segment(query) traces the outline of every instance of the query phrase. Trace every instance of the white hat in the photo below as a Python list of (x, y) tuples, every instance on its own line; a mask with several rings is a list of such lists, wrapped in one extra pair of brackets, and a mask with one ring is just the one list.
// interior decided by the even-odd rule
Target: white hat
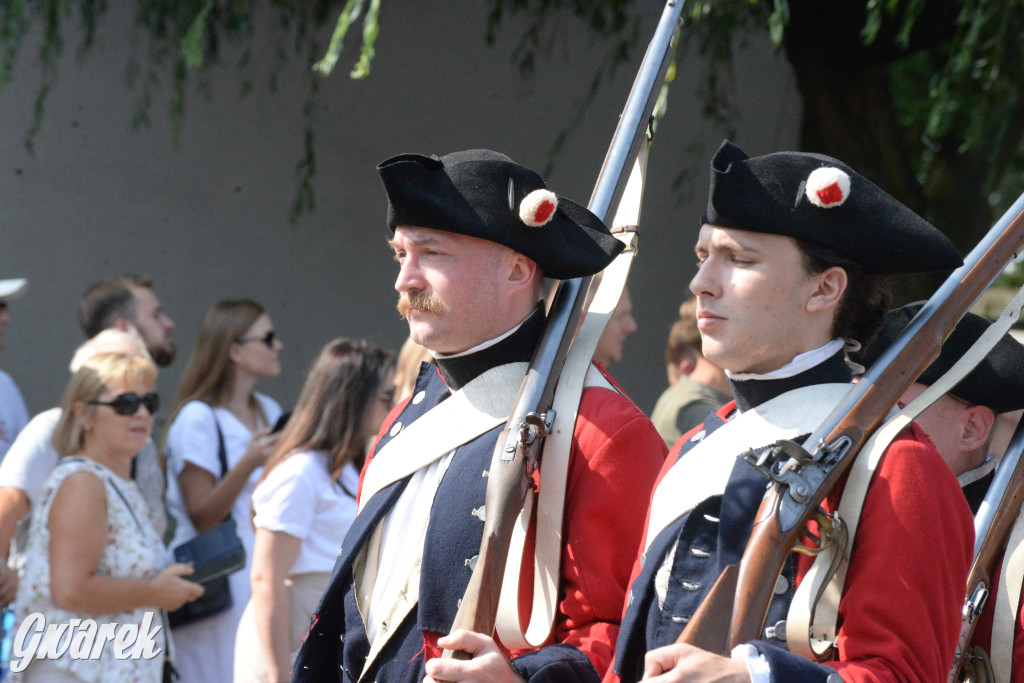
[(0, 300), (7, 300), (14, 299), (21, 296), (27, 290), (28, 282), (26, 278), (18, 278), (14, 279), (8, 279), (0, 280)]

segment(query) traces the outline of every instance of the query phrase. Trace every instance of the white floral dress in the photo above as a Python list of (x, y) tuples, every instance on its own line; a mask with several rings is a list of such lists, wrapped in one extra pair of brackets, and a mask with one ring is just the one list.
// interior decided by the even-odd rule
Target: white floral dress
[[(38, 505), (33, 508), (25, 556), (25, 572), (20, 584), (14, 609), (19, 626), (32, 613), (42, 613), (47, 625), (72, 624), (72, 620), (93, 620), (98, 627), (108, 623), (141, 625), (146, 621), (151, 623), (149, 633), (160, 628), (154, 639), (160, 653), (150, 659), (117, 659), (115, 643), (109, 640), (96, 659), (71, 657), (68, 652), (51, 663), (87, 683), (161, 683), (168, 636), (160, 609), (140, 607), (130, 612), (99, 616), (67, 611), (54, 605), (51, 595), (49, 557), (50, 534), (47, 525), (51, 505), (56, 492), (67, 477), (79, 471), (91, 471), (103, 481), (106, 493), (108, 542), (95, 573), (122, 578), (150, 578), (168, 563), (168, 552), (146, 515), (146, 503), (135, 483), (121, 478), (100, 463), (84, 458), (63, 458), (52, 472), (46, 483)], [(35, 664), (31, 664), (23, 674), (12, 674), (8, 681), (23, 681)], [(25, 637), (25, 646), (32, 641)], [(146, 612), (153, 613), (146, 619)]]

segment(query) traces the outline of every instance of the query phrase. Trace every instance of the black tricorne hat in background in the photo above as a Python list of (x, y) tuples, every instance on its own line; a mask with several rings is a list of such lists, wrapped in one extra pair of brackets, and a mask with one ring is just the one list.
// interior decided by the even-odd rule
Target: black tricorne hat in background
[(399, 225), (423, 227), (472, 236), (505, 245), (535, 261), (548, 278), (566, 279), (592, 275), (604, 269), (622, 249), (623, 245), (598, 218), (583, 206), (549, 191), (540, 175), (499, 153), (487, 150), (467, 150), (438, 157), (404, 154), (389, 158), (377, 166), (388, 197), (387, 224), (392, 231)]
[(862, 266), (866, 272), (885, 275), (950, 270), (962, 265), (962, 261), (954, 246), (939, 230), (842, 162), (824, 155), (795, 152), (781, 152), (752, 158), (728, 141), (724, 141), (712, 161), (708, 204), (701, 222), (721, 227), (793, 237), (826, 247)]
[[(987, 406), (998, 414), (1024, 408), (1024, 346), (1007, 333), (997, 343), (981, 362), (948, 393), (974, 404)], [(958, 323), (943, 345), (940, 355), (919, 377), (917, 381), (927, 385), (933, 384), (960, 359), (991, 325), (987, 319), (968, 312)], [(863, 361), (866, 366), (872, 365), (906, 328), (924, 304), (919, 302), (888, 312), (884, 326), (873, 343), (863, 353)]]

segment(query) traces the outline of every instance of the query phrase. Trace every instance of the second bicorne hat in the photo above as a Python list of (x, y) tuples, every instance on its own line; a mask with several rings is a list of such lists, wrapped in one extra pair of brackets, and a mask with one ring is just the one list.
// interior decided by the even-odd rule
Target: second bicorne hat
[(567, 279), (592, 275), (604, 269), (623, 248), (623, 243), (614, 237), (600, 219), (583, 206), (548, 190), (540, 175), (499, 153), (487, 150), (468, 150), (436, 157), (405, 153), (388, 159), (377, 166), (388, 197), (387, 224), (392, 231), (400, 225), (423, 227), (471, 236), (505, 245), (535, 261), (548, 278)]
[[(975, 368), (948, 393), (973, 404), (987, 406), (998, 414), (1024, 408), (1024, 346), (1007, 333), (996, 344)], [(968, 312), (959, 322), (943, 344), (939, 357), (923, 371), (917, 381), (929, 386), (940, 379), (990, 327), (991, 323), (983, 317)], [(863, 362), (869, 368), (907, 327), (923, 306), (919, 301), (891, 311), (887, 314), (885, 324), (873, 343), (863, 352)]]
[(828, 248), (862, 266), (868, 272), (882, 275), (951, 270), (963, 264), (960, 255), (945, 235), (910, 209), (839, 160), (824, 155), (795, 152), (782, 152), (751, 158), (730, 142), (724, 141), (712, 161), (709, 198), (702, 222), (721, 227), (793, 237)]

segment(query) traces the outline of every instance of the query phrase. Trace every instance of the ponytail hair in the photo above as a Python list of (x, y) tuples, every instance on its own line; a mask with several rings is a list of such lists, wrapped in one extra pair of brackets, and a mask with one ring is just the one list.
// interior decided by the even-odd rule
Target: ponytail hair
[(891, 303), (891, 294), (885, 280), (882, 276), (866, 272), (862, 266), (828, 248), (800, 239), (795, 239), (802, 253), (804, 269), (808, 275), (815, 275), (836, 266), (845, 269), (848, 281), (847, 287), (841, 298), (833, 319), (831, 332), (832, 338), (840, 338), (847, 342), (858, 342), (862, 348), (869, 346), (883, 325)]

